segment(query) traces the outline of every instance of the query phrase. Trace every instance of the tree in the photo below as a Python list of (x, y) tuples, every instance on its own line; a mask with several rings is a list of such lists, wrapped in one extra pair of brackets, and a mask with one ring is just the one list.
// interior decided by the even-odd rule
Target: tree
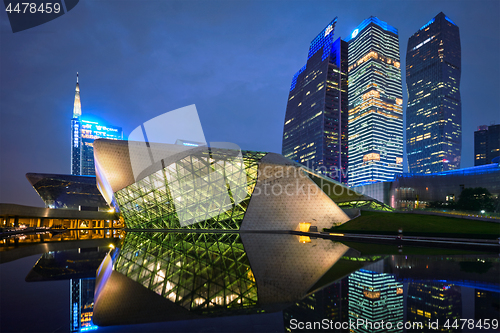
[(495, 209), (494, 201), (490, 192), (486, 188), (478, 187), (476, 188), (465, 188), (460, 195), (457, 205), (459, 209), (464, 210), (474, 211), (478, 212), (482, 210), (493, 212)]

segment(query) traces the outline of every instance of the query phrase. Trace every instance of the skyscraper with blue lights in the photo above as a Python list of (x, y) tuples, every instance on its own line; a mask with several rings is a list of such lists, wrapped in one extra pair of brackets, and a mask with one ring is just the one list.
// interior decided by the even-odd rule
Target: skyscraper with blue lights
[(77, 74), (77, 78), (74, 103), (73, 116), (71, 122), (71, 175), (81, 175), (81, 132), (80, 123), (81, 111), (80, 90), (78, 80), (78, 72)]
[(93, 144), (94, 140), (100, 138), (120, 140), (123, 139), (122, 128), (114, 126), (103, 125), (96, 121), (84, 119), (82, 116), (80, 96), (80, 90), (78, 80), (78, 72), (77, 77), (73, 115), (71, 123), (71, 175), (95, 175)]
[(347, 43), (338, 38), (334, 40), (334, 30), (337, 19), (335, 17), (313, 40), (310, 45), (307, 63), (293, 77), (289, 95), (285, 118), (282, 146), (282, 154), (286, 157), (309, 167), (342, 183), (347, 183), (348, 130), (347, 123), (347, 58), (348, 54)]
[(348, 66), (349, 84), (348, 92), (349, 96), (349, 174), (349, 186), (356, 186), (378, 181), (385, 181), (393, 179), (394, 175), (403, 172), (403, 128), (402, 89), (399, 50), (398, 30), (375, 17), (370, 17), (362, 22), (351, 34), (347, 40), (349, 56)]
[(409, 38), (406, 59), (406, 81), (409, 96), (408, 100), (406, 126), (406, 139), (409, 171), (413, 173), (432, 173), (451, 170), (460, 168), (461, 152), (461, 99), (460, 94), (461, 58), (461, 50), (459, 28), (454, 22), (441, 12)]

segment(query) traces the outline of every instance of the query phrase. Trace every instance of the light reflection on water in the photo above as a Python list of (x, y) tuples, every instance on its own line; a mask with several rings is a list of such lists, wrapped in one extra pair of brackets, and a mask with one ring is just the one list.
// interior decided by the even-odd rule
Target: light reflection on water
[[(52, 281), (58, 279), (71, 280), (62, 282), (70, 292), (61, 303), (70, 304), (62, 331), (73, 330), (123, 331), (124, 326), (97, 327), (96, 322), (100, 324), (123, 325), (134, 323), (145, 323), (128, 329), (155, 330), (180, 327), (184, 330), (204, 331), (206, 323), (229, 325), (240, 331), (298, 330), (301, 322), (321, 322), (327, 318), (330, 324), (361, 320), (381, 321), (393, 323), (412, 321), (428, 325), (438, 320), (441, 326), (449, 319), (499, 319), (500, 261), (497, 255), (462, 254), (458, 255), (363, 255), (355, 249), (329, 240), (317, 239), (302, 244), (297, 236), (281, 234), (264, 234), (128, 233), (116, 250), (111, 251), (113, 271), (112, 276), (94, 297), (95, 272), (104, 255), (111, 250), (105, 245), (84, 250), (61, 251), (45, 253), (32, 267), (23, 266), (25, 281)], [(241, 327), (242, 318), (250, 318), (256, 323), (262, 320), (262, 326)], [(12, 319), (2, 321), (2, 331), (8, 331)], [(2, 284), (2, 314), (5, 305)], [(38, 283), (28, 282), (30, 286), (44, 286)]]

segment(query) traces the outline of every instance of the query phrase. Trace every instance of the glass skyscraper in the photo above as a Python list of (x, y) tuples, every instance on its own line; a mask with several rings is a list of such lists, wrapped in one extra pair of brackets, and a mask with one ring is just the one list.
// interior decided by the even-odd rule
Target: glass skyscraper
[(103, 125), (95, 121), (85, 120), (82, 116), (80, 96), (80, 90), (78, 80), (78, 72), (77, 77), (73, 115), (71, 123), (71, 175), (95, 175), (93, 144), (94, 140), (100, 138), (120, 140), (123, 138), (122, 129), (119, 127)]
[(484, 165), (492, 163), (492, 160), (500, 155), (500, 125), (493, 125), (489, 126), (483, 125), (478, 127), (478, 131), (474, 131), (474, 165), (477, 166)]
[(370, 17), (362, 22), (351, 34), (347, 41), (349, 56), (348, 66), (349, 84), (348, 92), (349, 96), (349, 186), (356, 186), (378, 181), (384, 181), (391, 180), (395, 174), (402, 173), (403, 169), (403, 124), (402, 89), (399, 48), (398, 30), (375, 17)]
[(409, 38), (406, 59), (406, 82), (409, 96), (408, 100), (406, 126), (406, 138), (409, 173), (432, 173), (451, 170), (460, 168), (461, 150), (461, 99), (459, 90), (461, 71), (461, 50), (459, 28), (455, 23), (441, 12)]
[(315, 170), (340, 182), (347, 184), (348, 129), (347, 94), (347, 58), (348, 54), (347, 43), (338, 38), (334, 40), (334, 30), (337, 18), (330, 22), (313, 40), (310, 45), (307, 63), (294, 75), (290, 90), (285, 118), (282, 147), (282, 152), (284, 156)]

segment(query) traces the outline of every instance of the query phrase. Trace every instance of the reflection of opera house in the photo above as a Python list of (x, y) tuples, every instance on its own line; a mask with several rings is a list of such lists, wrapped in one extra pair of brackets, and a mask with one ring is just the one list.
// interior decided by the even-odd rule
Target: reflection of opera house
[(107, 140), (96, 140), (94, 146), (98, 187), (108, 203), (119, 209), (128, 228), (141, 229), (178, 229), (182, 228), (197, 229), (250, 230), (296, 230), (299, 224), (304, 222), (321, 229), (344, 223), (350, 219), (343, 209), (362, 207), (376, 209), (387, 208), (373, 199), (353, 191), (347, 187), (328, 178), (319, 175), (300, 165), (277, 154), (216, 148), (161, 144)]

